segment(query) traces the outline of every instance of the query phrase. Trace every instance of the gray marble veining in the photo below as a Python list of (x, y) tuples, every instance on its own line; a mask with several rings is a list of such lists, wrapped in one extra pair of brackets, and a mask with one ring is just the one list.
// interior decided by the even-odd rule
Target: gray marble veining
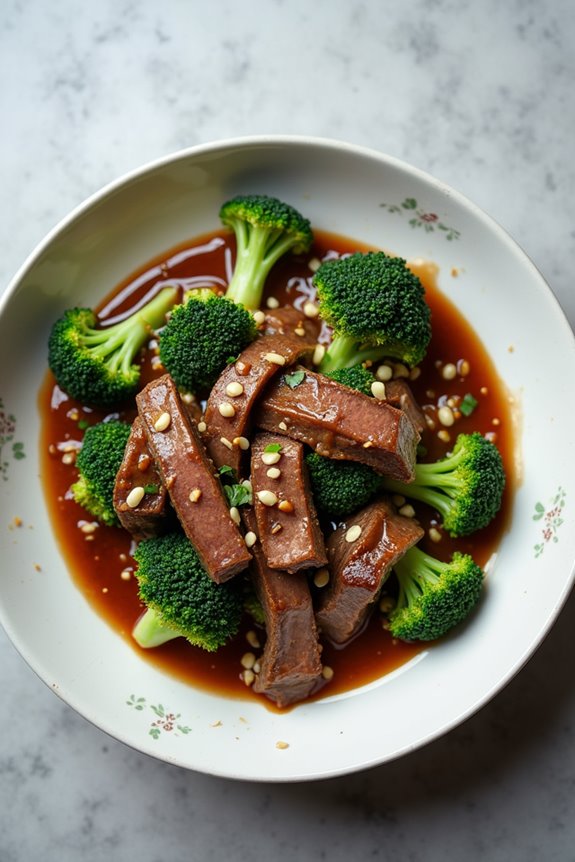
[[(569, 0), (484, 0), (412, 0), (411, 4), (383, 0), (254, 1), (247, 10), (231, 0), (100, 1), (95, 5), (66, 0), (4, 0), (0, 9), (0, 101), (2, 122), (0, 290), (47, 230), (88, 195), (127, 170), (178, 148), (219, 138), (256, 133), (292, 133), (334, 137), (380, 149), (431, 172), (469, 196), (505, 227), (539, 266), (574, 325), (575, 179), (575, 5)], [(32, 673), (0, 632), (0, 663), (4, 691), (0, 711), (0, 862), (155, 860), (292, 859), (487, 860), (491, 862), (571, 862), (575, 857), (575, 686), (571, 660), (575, 605), (572, 597), (542, 648), (507, 689), (464, 725), (421, 751), (369, 772), (306, 786), (243, 785), (186, 772), (154, 761), (106, 737), (62, 703)]]

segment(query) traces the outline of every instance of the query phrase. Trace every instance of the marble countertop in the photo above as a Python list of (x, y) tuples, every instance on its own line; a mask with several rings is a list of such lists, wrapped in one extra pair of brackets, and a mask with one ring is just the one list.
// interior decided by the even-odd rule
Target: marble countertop
[[(0, 9), (0, 45), (2, 138), (0, 240), (0, 291), (35, 245), (70, 209), (107, 182), (149, 160), (185, 146), (231, 136), (264, 133), (310, 134), (348, 140), (405, 159), (459, 189), (491, 214), (517, 240), (541, 270), (574, 326), (575, 178), (575, 7), (571, 0), (483, 0), (413, 0), (408, 4), (390, 0), (254, 0), (247, 10), (229, 0), (201, 4), (195, 0), (100, 0), (95, 5), (65, 0), (4, 0)], [(0, 704), (0, 862), (71, 862), (247, 859), (284, 861), (313, 859), (486, 860), (493, 862), (566, 862), (575, 858), (575, 685), (571, 661), (575, 611), (572, 596), (543, 646), (507, 688), (465, 724), (420, 751), (368, 772), (308, 785), (280, 786), (240, 784), (192, 773), (150, 759), (105, 736), (60, 701), (37, 679), (0, 631), (0, 664), (4, 694)]]

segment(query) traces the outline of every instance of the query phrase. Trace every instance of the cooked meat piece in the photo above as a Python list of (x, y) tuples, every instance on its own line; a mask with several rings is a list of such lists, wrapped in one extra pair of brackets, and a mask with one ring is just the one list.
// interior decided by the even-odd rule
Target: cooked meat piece
[(321, 330), (321, 323), (319, 318), (309, 318), (292, 306), (283, 306), (276, 309), (266, 309), (263, 333), (267, 335), (289, 335), (315, 345)]
[[(259, 535), (268, 567), (293, 573), (302, 569), (322, 566), (327, 563), (324, 541), (319, 525), (304, 461), (304, 445), (283, 436), (263, 433), (258, 435), (252, 444), (251, 471), (254, 505)], [(281, 452), (266, 452), (267, 447), (281, 446)], [(271, 495), (272, 505), (266, 505), (265, 499)], [(277, 459), (277, 463), (264, 463)]]
[[(160, 534), (166, 530), (169, 520), (166, 491), (148, 446), (146, 433), (140, 418), (136, 417), (133, 423), (121, 466), (116, 477), (113, 496), (114, 508), (122, 525), (138, 541)], [(131, 491), (139, 487), (146, 489), (145, 495), (135, 507), (128, 505), (127, 499)]]
[[(264, 611), (267, 637), (261, 661), (261, 668), (254, 683), (254, 690), (266, 696), (281, 708), (302, 700), (314, 693), (324, 684), (317, 632), (308, 582), (305, 577), (270, 569), (267, 564), (261, 547), (258, 541), (252, 548), (254, 556), (250, 569), (256, 593)], [(249, 528), (256, 531), (255, 514), (242, 510), (244, 521)]]
[[(229, 464), (240, 475), (243, 442), (249, 432), (252, 406), (269, 381), (303, 356), (312, 352), (314, 346), (305, 339), (286, 335), (261, 336), (244, 350), (235, 362), (226, 367), (214, 385), (207, 402), (204, 420), (207, 426), (204, 438), (210, 456), (217, 468)], [(273, 360), (279, 356), (286, 361), (283, 365)], [(233, 415), (222, 415), (220, 408), (227, 412)]]
[(385, 500), (378, 500), (350, 518), (329, 537), (327, 545), (331, 576), (328, 586), (321, 592), (316, 618), (320, 630), (333, 642), (342, 645), (359, 633), (395, 562), (412, 546), (422, 538), (423, 530), (414, 520), (397, 515), (391, 505)]
[(304, 380), (293, 390), (281, 380), (272, 381), (258, 404), (254, 418), (256, 425), (265, 430), (286, 435), (310, 446), (322, 455), (336, 459), (354, 460), (367, 464), (382, 473), (404, 482), (413, 481), (417, 442), (420, 435), (404, 412), (341, 384), (321, 374), (305, 370)]
[(154, 457), (163, 482), (168, 491), (171, 501), (186, 534), (194, 546), (206, 571), (219, 584), (246, 568), (251, 558), (239, 529), (231, 519), (228, 505), (223, 495), (222, 488), (205, 451), (194, 421), (190, 418), (171, 377), (166, 374), (146, 386), (136, 397), (139, 414), (144, 424), (150, 449)]
[(424, 412), (415, 398), (409, 385), (404, 379), (398, 378), (389, 381), (385, 383), (386, 401), (392, 405), (404, 411), (420, 434), (426, 429), (426, 421)]

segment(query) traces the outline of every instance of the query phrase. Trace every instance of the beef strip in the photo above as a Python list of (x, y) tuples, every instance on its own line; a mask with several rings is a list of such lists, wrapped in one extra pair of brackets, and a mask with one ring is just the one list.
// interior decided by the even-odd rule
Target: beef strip
[(420, 434), (425, 430), (427, 426), (424, 412), (416, 400), (408, 383), (404, 379), (398, 378), (389, 381), (385, 383), (386, 401), (393, 406), (403, 410), (410, 419), (414, 426)]
[(315, 346), (321, 330), (321, 323), (318, 317), (314, 318), (309, 318), (292, 306), (283, 306), (276, 309), (266, 309), (263, 331), (264, 335), (290, 335), (295, 338), (302, 339)]
[[(291, 573), (307, 568), (318, 567), (327, 563), (324, 541), (319, 525), (304, 461), (304, 448), (302, 444), (282, 436), (263, 433), (256, 436), (251, 448), (251, 479), (255, 512), (257, 520), (258, 532), (267, 563), (270, 568), (284, 570)], [(277, 464), (267, 465), (262, 458), (270, 458), (270, 453), (265, 453), (266, 447), (281, 445), (280, 453), (272, 453), (271, 457), (279, 457)], [(275, 505), (266, 505), (260, 500), (258, 493), (270, 491), (278, 497)], [(274, 474), (278, 469), (281, 473), (276, 479), (267, 475), (270, 468)]]
[[(226, 367), (216, 382), (208, 398), (204, 419), (207, 426), (204, 438), (210, 456), (218, 468), (229, 464), (240, 476), (242, 453), (241, 444), (249, 432), (252, 407), (266, 385), (273, 377), (280, 374), (290, 365), (314, 350), (313, 345), (305, 338), (277, 334), (258, 338), (243, 351), (235, 362)], [(222, 404), (231, 404), (235, 414), (230, 417), (222, 416), (219, 409)], [(227, 390), (230, 385), (240, 384), (242, 388), (241, 395), (230, 396)], [(285, 360), (284, 366), (265, 358), (271, 355), (282, 356)]]
[[(261, 545), (257, 541), (253, 548), (253, 559), (250, 569), (255, 590), (264, 612), (267, 637), (260, 664), (261, 668), (254, 682), (254, 690), (266, 696), (281, 708), (302, 700), (314, 693), (324, 684), (317, 631), (308, 582), (305, 577), (269, 569)], [(253, 511), (241, 509), (246, 526), (256, 532), (256, 520)]]
[[(338, 645), (344, 644), (360, 632), (394, 564), (411, 547), (423, 537), (423, 530), (415, 520), (397, 515), (391, 504), (385, 500), (376, 500), (337, 528), (328, 539), (327, 548), (330, 565), (330, 582), (320, 595), (316, 619), (321, 632)], [(362, 528), (359, 537), (352, 542), (345, 540), (349, 530), (356, 526)]]
[(379, 472), (403, 482), (413, 481), (416, 451), (420, 436), (407, 415), (383, 401), (376, 400), (318, 373), (303, 369), (306, 373), (303, 381), (293, 389), (280, 380), (272, 381), (257, 406), (254, 421), (259, 428), (276, 433), (282, 433), (310, 446), (322, 455), (336, 459), (356, 460), (369, 465)]
[[(114, 508), (122, 526), (138, 541), (163, 533), (167, 528), (169, 521), (166, 491), (148, 446), (146, 433), (140, 418), (135, 417), (124, 454), (123, 460), (116, 477), (113, 496)], [(148, 490), (135, 508), (128, 505), (127, 499), (131, 491), (138, 486)]]
[[(171, 377), (166, 374), (146, 386), (136, 397), (139, 414), (144, 424), (150, 449), (154, 457), (163, 482), (168, 491), (171, 501), (186, 534), (194, 546), (206, 571), (218, 583), (225, 581), (246, 568), (251, 558), (239, 529), (232, 520), (219, 480), (205, 451), (195, 423), (190, 417)], [(164, 430), (157, 430), (156, 425), (162, 416), (166, 420)]]

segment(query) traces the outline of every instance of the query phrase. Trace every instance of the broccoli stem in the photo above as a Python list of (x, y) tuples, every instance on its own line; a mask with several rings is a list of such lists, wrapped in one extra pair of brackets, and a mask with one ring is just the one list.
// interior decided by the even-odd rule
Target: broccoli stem
[(178, 289), (174, 287), (163, 289), (148, 303), (125, 319), (111, 326), (93, 330), (85, 335), (83, 339), (86, 346), (92, 348), (93, 356), (106, 360), (110, 356), (108, 363), (111, 372), (120, 370), (124, 373), (128, 373), (134, 358), (140, 348), (144, 343), (150, 331), (161, 327), (165, 322), (166, 313), (172, 308), (177, 298)]
[(259, 308), (266, 278), (273, 264), (293, 246), (293, 238), (279, 229), (270, 231), (269, 227), (262, 227), (238, 221), (234, 226), (237, 240), (237, 250), (234, 272), (225, 296), (251, 310)]
[(399, 580), (400, 590), (398, 598), (398, 606), (403, 607), (408, 605), (421, 595), (424, 584), (436, 584), (445, 565), (415, 546), (408, 550), (404, 556), (395, 564), (394, 569)]
[(352, 336), (342, 335), (336, 335), (332, 341), (318, 368), (323, 373), (327, 373), (356, 365), (368, 360), (377, 361), (391, 354), (389, 347), (366, 347), (362, 349), (360, 342)]
[(178, 632), (173, 628), (167, 626), (161, 622), (160, 617), (155, 610), (148, 608), (137, 621), (133, 629), (132, 634), (139, 646), (146, 649), (157, 647), (180, 636)]

